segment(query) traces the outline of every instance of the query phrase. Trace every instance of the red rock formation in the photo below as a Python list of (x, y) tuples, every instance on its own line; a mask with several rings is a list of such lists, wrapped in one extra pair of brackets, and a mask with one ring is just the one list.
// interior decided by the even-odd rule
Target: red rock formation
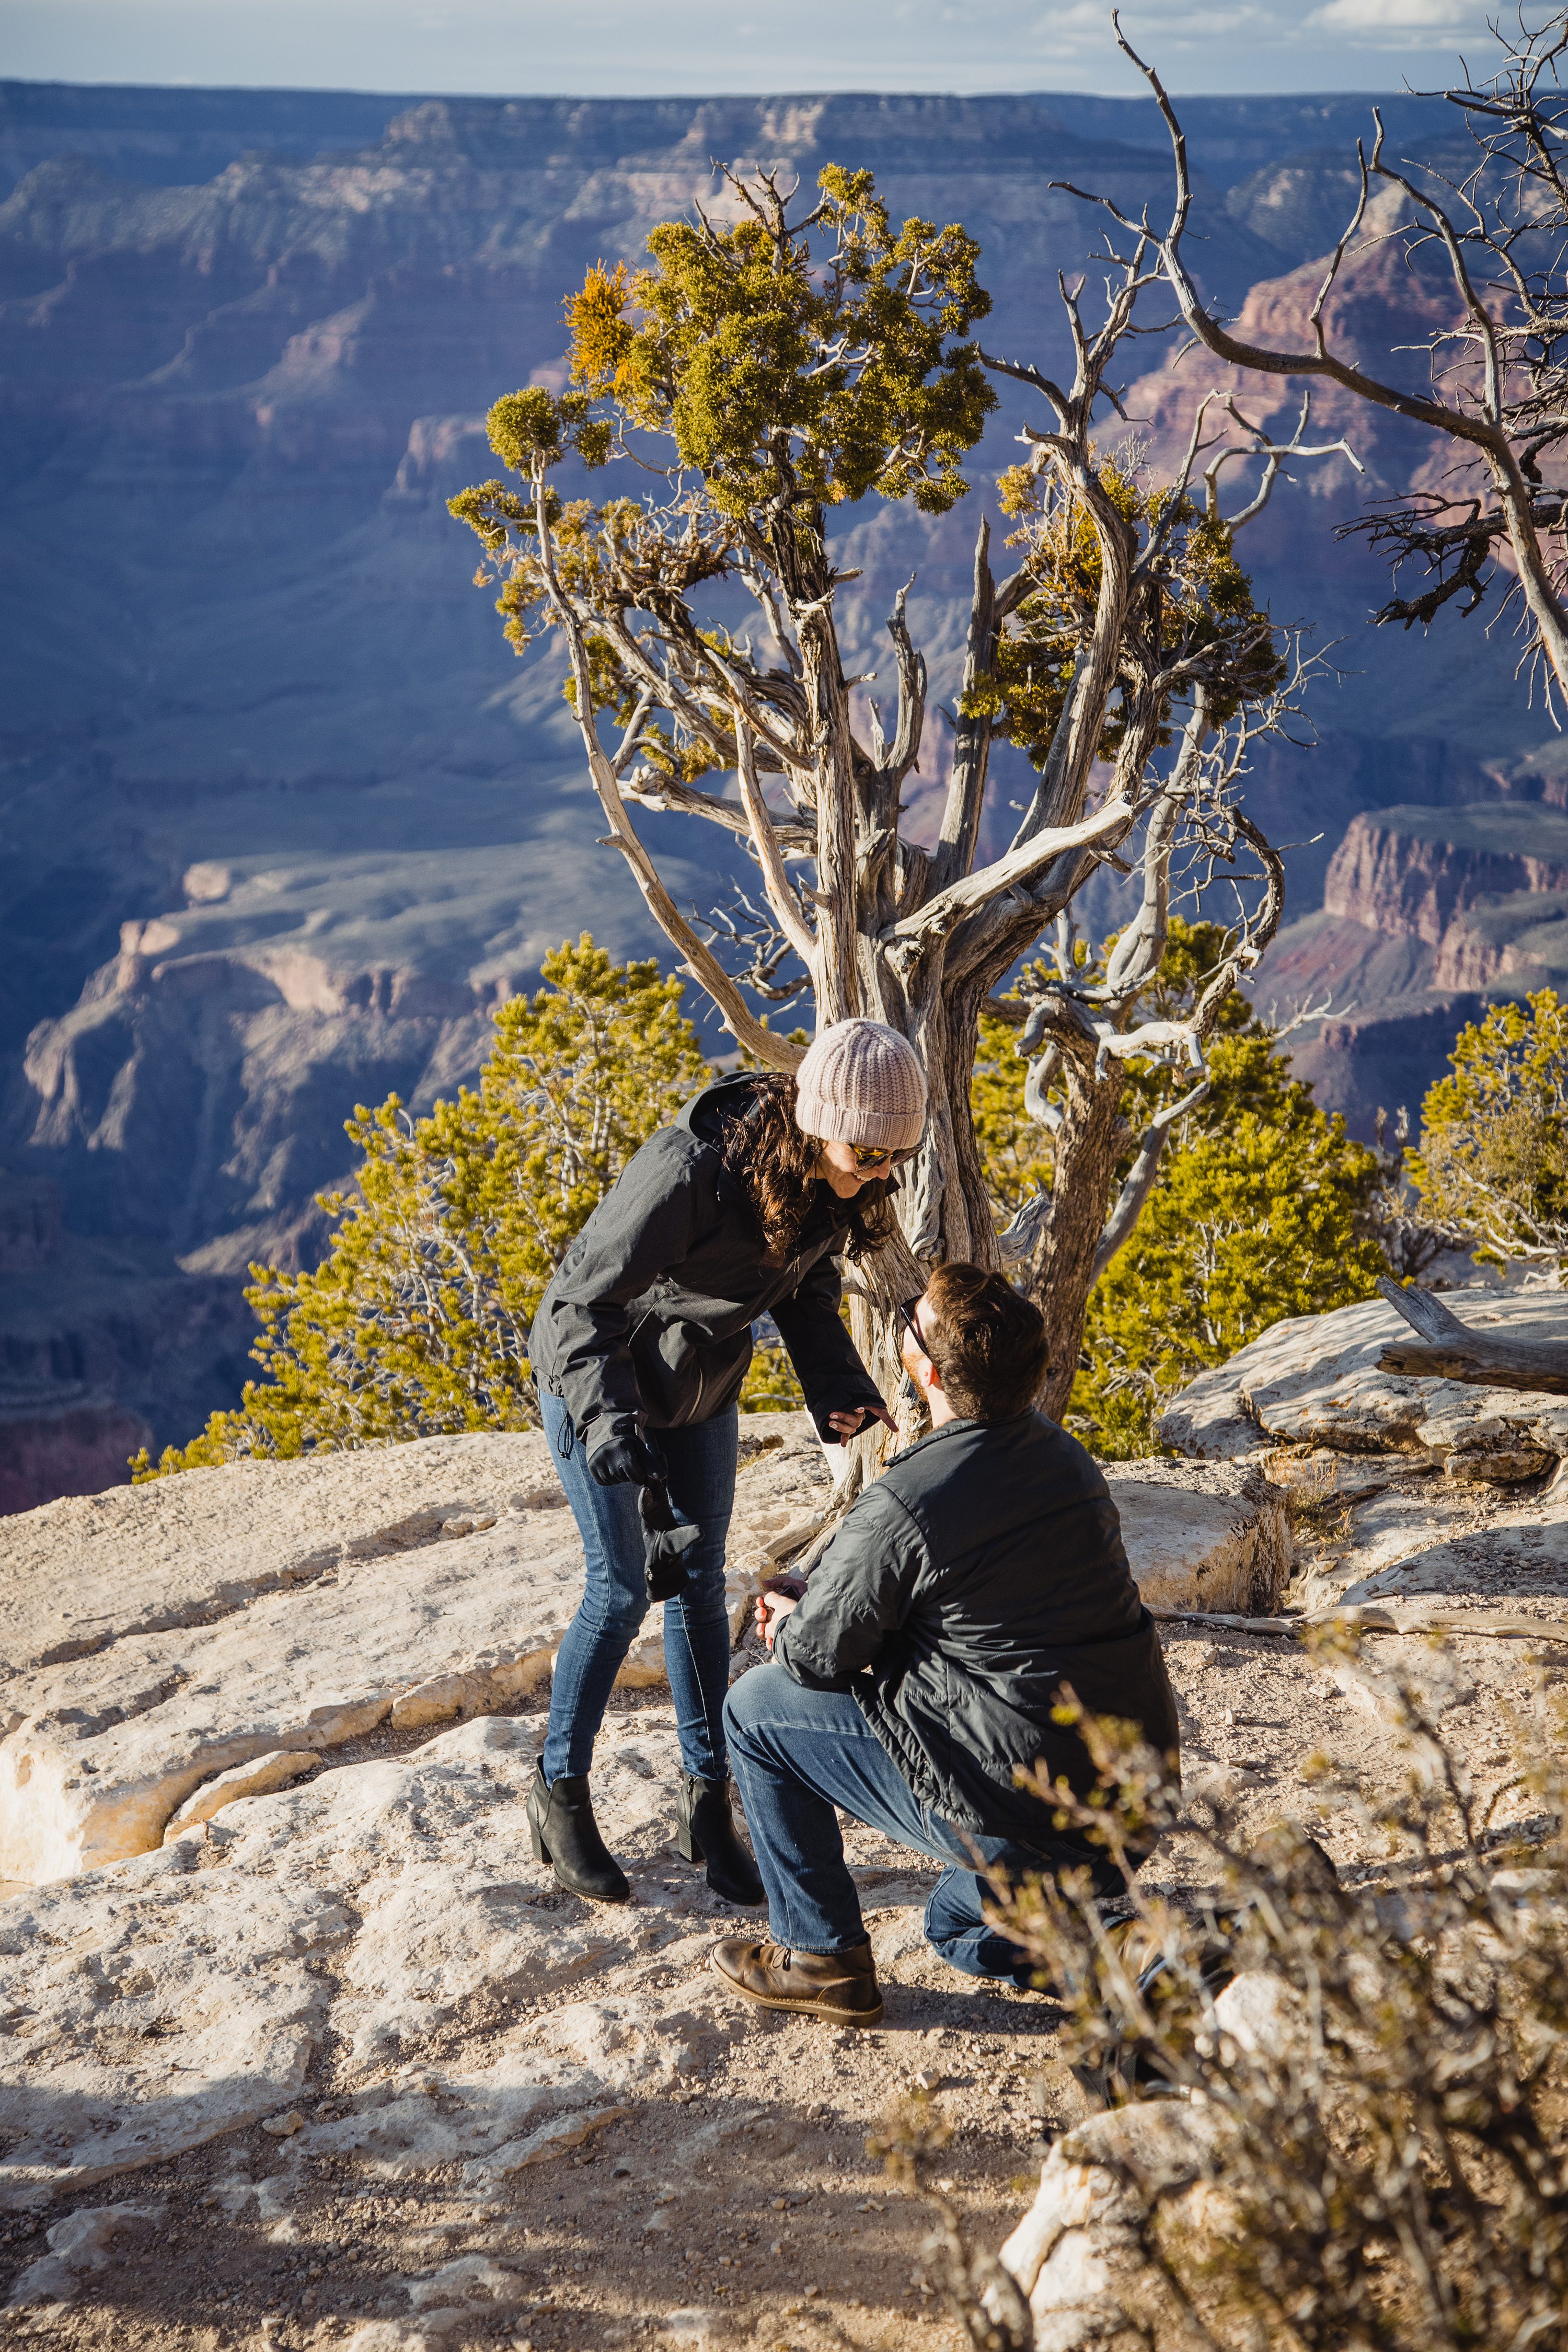
[[(1324, 896), (1325, 911), (1380, 932), (1413, 936), (1441, 950), (1457, 916), (1485, 898), (1524, 892), (1545, 892), (1568, 887), (1568, 843), (1544, 839), (1538, 849), (1487, 845), (1483, 823), (1492, 813), (1394, 810), (1355, 817), (1331, 864)], [(1444, 828), (1459, 837), (1442, 838)]]

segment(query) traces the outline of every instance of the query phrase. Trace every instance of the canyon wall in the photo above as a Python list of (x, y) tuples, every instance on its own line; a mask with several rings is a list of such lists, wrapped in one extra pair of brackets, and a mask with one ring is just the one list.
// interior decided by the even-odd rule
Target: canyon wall
[[(356, 94), (83, 90), (0, 84), (0, 1158), (22, 1187), (48, 1184), (60, 1220), (48, 1268), (0, 1270), (11, 1503), (101, 1485), (135, 1442), (184, 1439), (244, 1376), (246, 1264), (307, 1262), (322, 1245), (315, 1193), (348, 1172), (343, 1118), (395, 1088), (416, 1108), (473, 1075), (495, 1003), (534, 979), (543, 951), (586, 924), (618, 954), (659, 944), (596, 821), (554, 659), (510, 656), (446, 498), (492, 467), (479, 420), (498, 392), (563, 379), (562, 299), (595, 259), (637, 261), (649, 226), (711, 192), (712, 157), (769, 155), (810, 179), (826, 160), (871, 164), (895, 212), (964, 221), (980, 240), (994, 346), (1052, 366), (1065, 355), (1055, 277), (1086, 268), (1100, 233), (1064, 178), (1137, 208), (1164, 198), (1169, 163), (1152, 108), (1098, 100), (797, 97), (763, 100), (372, 100)], [(1363, 814), (1510, 800), (1527, 828), (1555, 808), (1551, 728), (1520, 698), (1508, 648), (1457, 628), (1434, 648), (1366, 629), (1382, 574), (1331, 530), (1366, 490), (1410, 479), (1423, 451), (1400, 421), (1338, 415), (1320, 421), (1355, 435), (1365, 477), (1336, 461), (1284, 488), (1245, 551), (1276, 612), (1336, 642), (1335, 682), (1316, 698), (1317, 748), (1260, 755), (1248, 803), (1288, 853), (1293, 906), (1311, 923), (1342, 841)], [(1261, 331), (1285, 332), (1308, 305), (1359, 101), (1189, 100), (1207, 285)], [(840, 518), (841, 618), (857, 668), (876, 668), (894, 591), (915, 573), (909, 612), (941, 705), (956, 688), (974, 533), (1028, 406), (1009, 393), (958, 510), (935, 520), (877, 503)], [(1350, 274), (1335, 331), (1379, 353), (1439, 313), (1442, 289), (1378, 250)], [(1162, 362), (1126, 398), (1132, 430), (1158, 455), (1225, 371)], [(710, 905), (731, 878), (711, 831), (638, 815), (680, 901)], [(949, 739), (936, 719), (908, 820), (917, 838), (941, 804)], [(1441, 110), (1401, 99), (1390, 123), (1405, 148), (1444, 152)], [(1467, 900), (1468, 973), (1490, 952), (1507, 982), (1500, 919)], [(1002, 755), (994, 827), (1032, 782), (1016, 754)], [(1376, 1050), (1416, 1077), (1427, 1064), (1397, 1026)], [(1356, 1055), (1318, 1037), (1329, 1099)], [(1431, 996), (1436, 966), (1400, 969), (1407, 997)], [(1388, 934), (1354, 920), (1367, 971)], [(1297, 398), (1271, 384), (1263, 415)]]
[(1353, 818), (1328, 868), (1323, 902), (1327, 913), (1382, 932), (1418, 939), (1442, 952), (1454, 933), (1457, 919), (1479, 905), (1502, 897), (1557, 891), (1568, 887), (1568, 818), (1545, 811), (1487, 806), (1436, 812), (1419, 807), (1401, 806)]

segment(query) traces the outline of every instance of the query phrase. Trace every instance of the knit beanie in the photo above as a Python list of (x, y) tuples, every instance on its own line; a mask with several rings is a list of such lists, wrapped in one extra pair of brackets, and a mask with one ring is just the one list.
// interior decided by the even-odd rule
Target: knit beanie
[(795, 1121), (803, 1134), (815, 1139), (899, 1150), (919, 1145), (925, 1125), (926, 1087), (920, 1063), (910, 1043), (890, 1027), (869, 1018), (854, 1018), (830, 1025), (817, 1035), (796, 1070)]

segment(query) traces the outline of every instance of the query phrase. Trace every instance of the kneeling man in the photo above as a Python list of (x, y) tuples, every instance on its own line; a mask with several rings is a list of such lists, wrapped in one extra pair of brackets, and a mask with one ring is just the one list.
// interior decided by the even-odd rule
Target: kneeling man
[(854, 1884), (845, 1862), (837, 1809), (947, 1865), (924, 1915), (928, 1940), (960, 1970), (1029, 1980), (1016, 1945), (984, 1923), (976, 1864), (1016, 1876), (1088, 1865), (1101, 1896), (1122, 1892), (1121, 1872), (1103, 1850), (1053, 1828), (1052, 1809), (1016, 1785), (1016, 1772), (1038, 1761), (1084, 1792), (1095, 1771), (1078, 1733), (1051, 1720), (1066, 1682), (1089, 1713), (1133, 1719), (1175, 1769), (1177, 1715), (1156, 1632), (1129, 1571), (1115, 1507), (1099, 1468), (1080, 1444), (1033, 1407), (1047, 1364), (1042, 1317), (999, 1275), (958, 1262), (942, 1266), (904, 1316), (903, 1364), (926, 1398), (933, 1427), (857, 1499), (799, 1601), (769, 1592), (760, 1604), (774, 1661), (734, 1684), (724, 1708), (733, 1770), (769, 1902), (772, 1940), (727, 1939), (712, 1954), (717, 1974), (752, 2001), (845, 2024), (875, 2024), (883, 2007)]

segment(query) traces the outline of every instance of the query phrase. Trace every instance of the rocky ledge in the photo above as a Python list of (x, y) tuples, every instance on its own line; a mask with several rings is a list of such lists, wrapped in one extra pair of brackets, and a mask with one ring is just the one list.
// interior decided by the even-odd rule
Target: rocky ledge
[[(922, 1943), (931, 1868), (850, 1823), (846, 1832), (889, 2003), (884, 2031), (853, 2037), (736, 2009), (706, 1965), (713, 1937), (739, 1927), (673, 1848), (677, 1738), (652, 1637), (614, 1698), (594, 1765), (600, 1819), (632, 1876), (632, 1903), (610, 1911), (567, 1897), (532, 1856), (521, 1804), (543, 1732), (551, 1653), (575, 1601), (582, 1559), (538, 1437), (458, 1439), (286, 1465), (244, 1465), (46, 1507), (5, 1523), (0, 1567), (0, 1653), (7, 1662), (4, 1817), (16, 1885), (0, 1901), (0, 2296), (19, 2336), (87, 2344), (125, 2335), (159, 2351), (479, 2352), (502, 2342), (562, 2352), (658, 2333), (672, 2347), (747, 2336), (825, 2352), (847, 2332), (937, 2352), (951, 2332), (922, 2267), (923, 2214), (889, 2194), (866, 2151), (867, 2130), (913, 2079), (930, 2084), (952, 2126), (953, 2192), (977, 2242), (999, 2245), (1018, 2217), (1017, 2173), (1085, 2118), (1048, 2002), (947, 1971)], [(1303, 1768), (1325, 1739), (1373, 1780), (1403, 1769), (1390, 1729), (1288, 1641), (1171, 1622), (1165, 1639), (1194, 1782), (1226, 1785), (1254, 1826), (1313, 1802)], [(1289, 1497), (1251, 1461), (1126, 1465), (1112, 1477), (1140, 1585), (1166, 1606), (1277, 1608), (1290, 1560)], [(748, 1426), (730, 1575), (738, 1628), (768, 1557), (822, 1512), (826, 1462), (801, 1416), (759, 1417)], [(1518, 1678), (1517, 1645), (1459, 1637), (1464, 1683), (1446, 1721), (1484, 1777)], [(1514, 1608), (1540, 1612), (1554, 1580), (1519, 1549)], [(1176, 1889), (1194, 1867), (1178, 1843), (1149, 1867)], [(1321, 1828), (1336, 1861), (1358, 1860), (1352, 1822)], [(1463, 1588), (1459, 1541), (1449, 1598), (1479, 1607), (1492, 1588)]]
[[(575, 1608), (583, 1570), (581, 1545), (540, 1434), (453, 1437), (280, 1464), (252, 1462), (52, 1504), (0, 1523), (0, 1653), (9, 1675), (0, 1706), (0, 1879), (42, 1882), (156, 1849), (170, 1830), (286, 1780), (384, 1726), (399, 1734), (504, 1707), (548, 1679), (553, 1652)], [(1290, 1538), (1283, 1501), (1245, 1466), (1143, 1463), (1114, 1475), (1133, 1571), (1153, 1604), (1265, 1611), (1277, 1603), (1289, 1573)], [(779, 1543), (816, 1523), (831, 1495), (826, 1460), (804, 1414), (750, 1417), (727, 1570), (739, 1666), (745, 1664), (752, 1597)], [(653, 1615), (622, 1676), (632, 1686), (663, 1681), (658, 1619)]]
[[(1505, 1486), (1538, 1478), (1568, 1454), (1568, 1398), (1382, 1372), (1378, 1361), (1384, 1347), (1409, 1335), (1394, 1308), (1376, 1299), (1324, 1315), (1281, 1320), (1215, 1371), (1201, 1376), (1176, 1399), (1159, 1424), (1163, 1443), (1200, 1460), (1256, 1460), (1282, 1445), (1321, 1448), (1332, 1454), (1399, 1455), (1412, 1467), (1442, 1471), (1448, 1481)], [(1568, 1294), (1542, 1285), (1506, 1292), (1479, 1284), (1445, 1294), (1444, 1303), (1463, 1321), (1489, 1335), (1568, 1345)]]
[[(1197, 1459), (1247, 1469), (1289, 1501), (1296, 1529), (1294, 1597), (1304, 1604), (1442, 1601), (1450, 1595), (1554, 1598), (1568, 1591), (1568, 1398), (1381, 1372), (1379, 1355), (1409, 1328), (1393, 1308), (1377, 1300), (1321, 1316), (1283, 1321), (1179, 1395), (1160, 1425), (1163, 1442)], [(1443, 1301), (1476, 1329), (1563, 1344), (1568, 1338), (1568, 1294), (1531, 1284), (1511, 1291), (1477, 1286), (1447, 1293)]]

